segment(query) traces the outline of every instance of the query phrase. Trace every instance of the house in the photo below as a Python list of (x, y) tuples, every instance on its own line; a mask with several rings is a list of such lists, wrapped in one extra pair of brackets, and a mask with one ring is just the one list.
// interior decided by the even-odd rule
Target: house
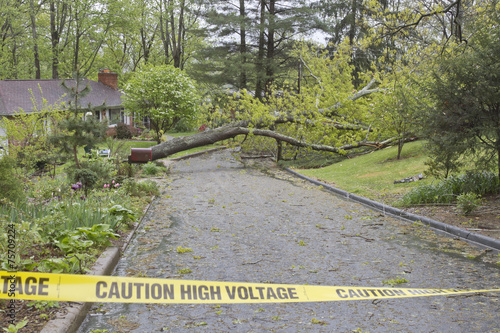
[[(63, 80), (59, 79), (49, 79), (45, 80), (0, 80), (0, 120), (4, 117), (12, 118), (21, 109), (28, 113), (34, 112), (41, 105), (44, 98), (49, 105), (61, 104), (63, 101), (66, 108), (71, 100), (66, 89), (61, 84)], [(91, 87), (91, 92), (85, 96), (79, 98), (79, 104), (84, 110), (90, 107), (96, 118), (102, 121), (107, 121), (109, 125), (114, 125), (120, 122), (131, 125), (133, 121), (132, 117), (124, 114), (121, 98), (122, 94), (118, 89), (118, 74), (105, 69), (98, 72), (98, 82), (86, 79), (82, 80), (79, 84), (78, 89), (81, 90), (85, 88), (87, 84)], [(76, 86), (76, 79), (65, 79), (64, 81), (66, 86), (71, 88)], [(0, 137), (5, 136), (5, 132), (0, 126)], [(37, 107), (34, 107), (33, 101), (37, 102)]]

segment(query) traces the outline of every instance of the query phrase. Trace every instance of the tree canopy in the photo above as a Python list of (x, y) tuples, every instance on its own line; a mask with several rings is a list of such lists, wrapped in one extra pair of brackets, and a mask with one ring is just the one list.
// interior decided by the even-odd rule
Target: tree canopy
[[(222, 136), (258, 134), (274, 138), (280, 147), (283, 142), (300, 146), (340, 153), (353, 147), (366, 146), (380, 147), (386, 142), (398, 142), (400, 147), (411, 136), (424, 137), (434, 144), (430, 149), (442, 163), (434, 164), (452, 170), (463, 153), (475, 152), (492, 163), (498, 161), (495, 115), (498, 88), (495, 76), (499, 60), (497, 55), (499, 1), (482, 0), (473, 2), (439, 0), (435, 1), (346, 1), (253, 0), (249, 1), (197, 0), (118, 1), (84, 0), (74, 2), (50, 0), (37, 3), (33, 1), (7, 1), (0, 9), (0, 79), (16, 79), (70, 77), (76, 70), (92, 79), (100, 68), (107, 67), (121, 75), (120, 88), (124, 87), (126, 107), (137, 115), (149, 117), (158, 141), (163, 133), (183, 119), (189, 121), (194, 119), (200, 99), (208, 105), (202, 123), (211, 121), (211, 127), (233, 128)], [(449, 129), (440, 141), (438, 133), (444, 127)]]

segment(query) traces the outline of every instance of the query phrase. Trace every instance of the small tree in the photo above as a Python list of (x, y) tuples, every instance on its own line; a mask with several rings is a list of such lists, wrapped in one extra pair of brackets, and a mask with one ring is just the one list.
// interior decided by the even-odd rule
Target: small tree
[(198, 99), (194, 82), (181, 70), (172, 66), (163, 65), (161, 66), (147, 66), (141, 71), (134, 73), (124, 89), (125, 96), (124, 103), (125, 108), (139, 116), (144, 116), (149, 117), (151, 126), (155, 133), (155, 140), (160, 144), (163, 133), (173, 128), (179, 121), (184, 120), (184, 121), (193, 119), (196, 115)]
[(405, 59), (405, 63), (399, 62), (395, 64), (393, 71), (386, 76), (385, 80), (383, 93), (379, 94), (373, 102), (375, 113), (375, 117), (373, 125), (381, 131), (384, 136), (391, 136), (396, 138), (398, 144), (397, 159), (400, 159), (404, 144), (409, 137), (416, 134), (418, 130), (419, 118), (419, 113), (422, 108), (420, 104), (424, 98), (420, 96), (418, 87), (414, 84), (413, 77), (415, 69), (413, 69), (419, 65), (411, 63), (413, 59)]
[(0, 200), (7, 199), (13, 202), (20, 200), (24, 200), (25, 196), (23, 190), (23, 185), (19, 178), (16, 174), (15, 169), (15, 160), (7, 156), (3, 156), (5, 157), (0, 158)]
[(64, 81), (60, 84), (66, 90), (71, 100), (69, 107), (71, 111), (67, 117), (59, 121), (57, 128), (50, 137), (50, 142), (59, 148), (62, 153), (73, 158), (76, 168), (80, 168), (78, 156), (78, 148), (85, 146), (92, 146), (104, 138), (107, 125), (95, 119), (91, 116), (84, 116), (84, 114), (90, 110), (90, 106), (80, 106), (78, 99), (90, 93), (91, 89), (88, 84), (81, 90), (81, 81), (77, 75), (75, 86), (69, 87)]

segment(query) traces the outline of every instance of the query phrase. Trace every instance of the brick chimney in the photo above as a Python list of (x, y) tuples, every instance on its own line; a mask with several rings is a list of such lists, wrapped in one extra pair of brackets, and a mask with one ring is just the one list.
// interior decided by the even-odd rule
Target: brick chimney
[(115, 90), (118, 90), (118, 74), (113, 72), (106, 68), (107, 69), (101, 69), (99, 73), (98, 74), (98, 82), (99, 82), (108, 86)]

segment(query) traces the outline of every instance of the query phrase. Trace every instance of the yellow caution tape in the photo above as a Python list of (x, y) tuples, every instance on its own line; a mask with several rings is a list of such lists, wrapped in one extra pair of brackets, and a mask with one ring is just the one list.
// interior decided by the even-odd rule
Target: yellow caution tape
[(125, 277), (19, 272), (10, 272), (0, 271), (1, 294), (0, 299), (48, 300), (57, 301), (137, 303), (257, 303), (312, 302), (380, 299), (447, 295), (486, 292), (496, 292), (500, 289), (474, 290), (438, 289), (382, 288), (298, 285), (202, 281)]

